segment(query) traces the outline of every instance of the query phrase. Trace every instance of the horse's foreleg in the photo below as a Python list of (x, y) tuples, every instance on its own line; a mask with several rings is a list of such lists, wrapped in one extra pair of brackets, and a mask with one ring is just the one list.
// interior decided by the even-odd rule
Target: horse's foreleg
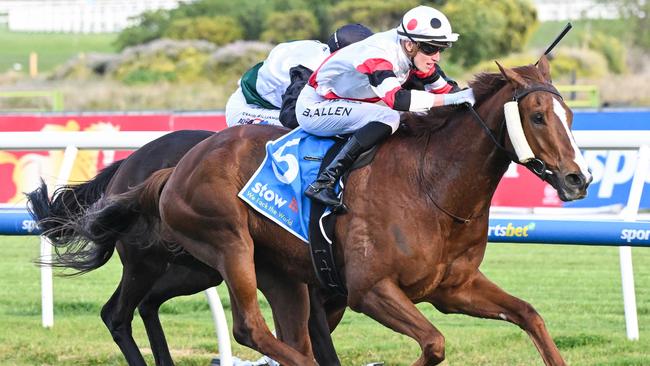
[[(252, 240), (249, 235), (247, 243), (231, 241), (232, 245), (227, 245), (222, 253), (213, 258), (206, 258), (208, 263), (217, 263), (221, 262), (218, 268), (229, 288), (234, 319), (238, 313), (240, 319), (233, 324), (233, 333), (236, 340), (240, 343), (256, 350), (287, 366), (304, 366), (317, 365), (311, 354), (305, 356), (274, 337), (267, 326), (260, 310), (257, 295), (257, 282), (253, 257)], [(307, 299), (300, 299), (301, 295), (307, 297), (306, 290), (304, 294), (298, 293), (292, 295), (294, 301), (306, 304)], [(298, 322), (307, 321), (306, 316), (304, 320), (293, 319)], [(219, 240), (223, 243), (228, 241)]]
[(353, 310), (362, 312), (389, 328), (415, 339), (421, 347), (422, 355), (412, 366), (428, 366), (440, 364), (445, 359), (444, 342), (444, 337), (422, 314), (398, 286), (390, 280), (382, 280), (367, 291), (354, 291), (350, 287), (349, 305)]
[(273, 270), (263, 270), (258, 272), (257, 276), (259, 289), (263, 292), (272, 308), (273, 316), (276, 327), (276, 333), (278, 338), (301, 353), (313, 358), (313, 355), (308, 330), (307, 320), (309, 316), (309, 302), (307, 286), (304, 284), (289, 280), (282, 276)]
[(440, 289), (435, 293), (431, 303), (441, 311), (447, 313), (461, 313), (477, 317), (506, 320), (517, 325), (526, 331), (537, 348), (546, 365), (552, 366), (565, 365), (557, 347), (550, 336), (542, 318), (532, 306), (526, 302), (508, 294), (485, 277), (480, 271), (477, 275), (461, 286), (448, 289)]

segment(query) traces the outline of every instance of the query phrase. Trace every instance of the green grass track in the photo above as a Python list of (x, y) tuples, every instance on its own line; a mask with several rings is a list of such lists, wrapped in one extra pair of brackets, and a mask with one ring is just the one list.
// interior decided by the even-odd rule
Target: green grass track
[[(617, 248), (545, 245), (490, 244), (482, 269), (485, 274), (509, 292), (530, 302), (541, 314), (567, 362), (571, 365), (650, 365), (650, 249), (634, 248), (633, 253), (640, 335), (640, 341), (627, 341), (626, 336)], [(83, 276), (71, 278), (54, 278), (55, 326), (51, 329), (43, 329), (40, 324), (40, 277), (38, 268), (30, 262), (38, 256), (38, 238), (1, 236), (2, 257), (0, 264), (0, 365), (126, 365), (120, 353), (99, 317), (100, 308), (114, 290), (120, 275), (121, 266), (116, 257), (100, 269)], [(543, 365), (528, 335), (513, 325), (499, 321), (475, 319), (466, 316), (441, 314), (426, 303), (418, 306), (446, 337), (446, 365)], [(344, 365), (358, 366), (371, 361), (384, 361), (386, 365), (410, 365), (419, 355), (418, 347), (412, 340), (392, 332), (365, 316), (348, 310), (341, 324), (334, 333), (334, 341)], [(218, 349), (207, 302), (203, 293), (192, 296), (174, 299), (163, 305), (161, 317), (174, 358), (179, 366), (199, 365), (206, 366)], [(150, 365), (153, 361), (141, 320), (137, 315), (134, 321), (134, 335)], [(235, 344), (233, 354), (244, 359), (257, 359), (258, 354)], [(223, 288), (219, 288), (224, 306), (229, 314), (229, 304)], [(264, 302), (262, 308), (268, 320), (270, 307)]]

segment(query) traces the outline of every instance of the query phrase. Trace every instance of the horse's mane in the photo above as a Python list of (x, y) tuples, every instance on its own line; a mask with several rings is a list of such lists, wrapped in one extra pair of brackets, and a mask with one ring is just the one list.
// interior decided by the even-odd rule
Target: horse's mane
[[(426, 114), (408, 113), (401, 114), (401, 132), (407, 135), (416, 136), (420, 136), (429, 135), (441, 129), (458, 114), (467, 112), (464, 106), (447, 106), (430, 109)], [(468, 84), (473, 89), (476, 101), (475, 106), (479, 106), (501, 89), (507, 82), (504, 76), (500, 73), (491, 73), (483, 72), (476, 75)], [(542, 76), (534, 65), (529, 65), (514, 68), (513, 70), (527, 80), (540, 82)]]

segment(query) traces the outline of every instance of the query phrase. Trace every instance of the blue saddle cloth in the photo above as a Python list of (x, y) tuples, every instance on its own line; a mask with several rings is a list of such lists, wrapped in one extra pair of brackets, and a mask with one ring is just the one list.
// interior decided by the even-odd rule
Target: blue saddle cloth
[(274, 141), (266, 143), (266, 157), (261, 165), (239, 193), (239, 197), (257, 211), (287, 230), (291, 233), (305, 242), (309, 242), (309, 218), (311, 206), (311, 201), (303, 193), (306, 187), (316, 178), (322, 161), (329, 148), (337, 141), (332, 138), (326, 138), (310, 135), (299, 127)]

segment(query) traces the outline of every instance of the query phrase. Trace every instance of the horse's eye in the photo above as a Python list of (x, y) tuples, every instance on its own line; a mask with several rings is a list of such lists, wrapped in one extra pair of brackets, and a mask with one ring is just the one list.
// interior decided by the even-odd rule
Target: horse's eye
[(544, 117), (542, 113), (536, 112), (538, 113), (534, 113), (531, 117), (531, 121), (536, 124), (543, 124), (544, 122)]

